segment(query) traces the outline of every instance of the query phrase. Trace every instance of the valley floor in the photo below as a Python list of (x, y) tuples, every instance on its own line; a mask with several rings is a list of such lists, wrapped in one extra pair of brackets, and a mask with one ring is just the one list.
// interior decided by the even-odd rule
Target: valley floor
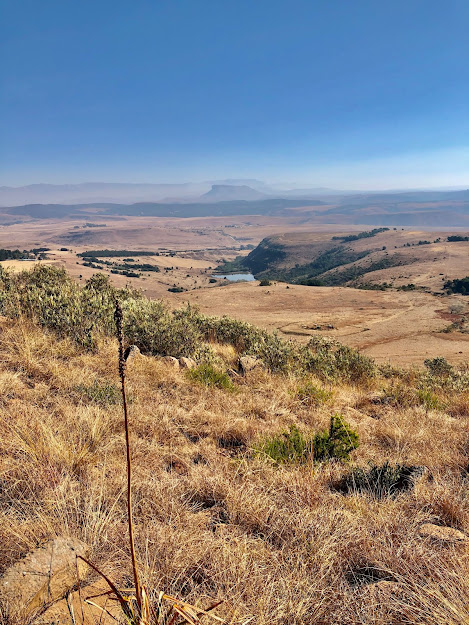
[(442, 332), (459, 319), (469, 307), (464, 296), (440, 297), (417, 291), (375, 291), (338, 287), (312, 287), (275, 283), (267, 287), (259, 287), (259, 282), (233, 284), (214, 289), (202, 289), (178, 295), (176, 299), (196, 304), (205, 314), (226, 315), (249, 322), (272, 331), (277, 330), (280, 336), (306, 342), (314, 335), (320, 334), (330, 336), (371, 356), (379, 362), (389, 362), (402, 365), (422, 365), (425, 358), (445, 357), (454, 364), (467, 361), (469, 345), (469, 335), (458, 331)]

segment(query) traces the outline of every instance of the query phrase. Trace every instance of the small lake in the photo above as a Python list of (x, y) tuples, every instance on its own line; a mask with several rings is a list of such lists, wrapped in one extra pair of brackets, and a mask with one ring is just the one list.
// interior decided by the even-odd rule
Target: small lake
[(229, 274), (213, 274), (212, 277), (218, 279), (222, 279), (220, 280), (226, 279), (233, 282), (244, 281), (254, 281), (255, 279), (254, 275), (250, 273), (231, 273)]

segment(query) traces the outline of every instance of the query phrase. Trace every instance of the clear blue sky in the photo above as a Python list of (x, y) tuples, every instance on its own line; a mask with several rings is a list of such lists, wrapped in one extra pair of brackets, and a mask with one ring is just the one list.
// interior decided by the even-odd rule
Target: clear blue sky
[(312, 185), (342, 188), (374, 188), (469, 185), (469, 0), (0, 0), (1, 91), (0, 98), (0, 183), (10, 185), (95, 181), (172, 182), (232, 177), (255, 177), (272, 182), (296, 181)]

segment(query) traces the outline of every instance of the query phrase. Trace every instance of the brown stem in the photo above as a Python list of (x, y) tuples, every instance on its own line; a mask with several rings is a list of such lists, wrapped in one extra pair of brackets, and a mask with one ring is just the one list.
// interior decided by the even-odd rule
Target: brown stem
[(128, 415), (125, 381), (125, 371), (126, 365), (124, 356), (123, 337), (123, 313), (119, 301), (116, 300), (115, 316), (116, 322), (116, 330), (119, 348), (119, 372), (121, 383), (121, 387), (123, 402), (126, 445), (127, 483), (127, 509), (129, 536), (132, 563), (137, 604), (141, 612), (141, 592), (135, 550), (133, 528), (132, 505), (132, 493), (131, 486), (132, 468), (130, 446)]

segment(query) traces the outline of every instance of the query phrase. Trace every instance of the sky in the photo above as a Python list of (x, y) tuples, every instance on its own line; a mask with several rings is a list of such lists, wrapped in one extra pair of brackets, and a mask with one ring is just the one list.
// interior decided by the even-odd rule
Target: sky
[(343, 189), (372, 189), (469, 186), (469, 0), (0, 0), (0, 184), (15, 186), (37, 183), (122, 182), (177, 182), (232, 178), (257, 178), (270, 183), (287, 183)]

